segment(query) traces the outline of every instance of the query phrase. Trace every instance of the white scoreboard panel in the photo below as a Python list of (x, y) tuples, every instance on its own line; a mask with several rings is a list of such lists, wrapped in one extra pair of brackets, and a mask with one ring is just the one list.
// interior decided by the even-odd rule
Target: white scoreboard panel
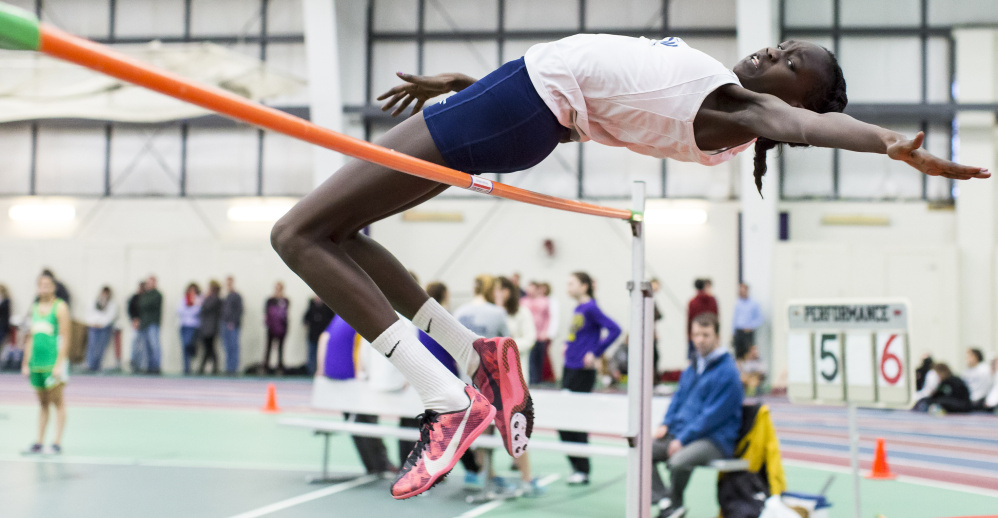
[(908, 330), (909, 303), (901, 299), (866, 300), (854, 299), (792, 300), (788, 306), (788, 393), (791, 400), (798, 402), (841, 403), (852, 402), (870, 406), (910, 407), (912, 393)]

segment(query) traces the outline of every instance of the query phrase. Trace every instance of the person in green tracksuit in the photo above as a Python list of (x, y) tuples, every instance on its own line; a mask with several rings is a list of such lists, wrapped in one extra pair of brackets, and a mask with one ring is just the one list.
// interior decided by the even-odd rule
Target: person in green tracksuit
[(56, 454), (61, 453), (61, 442), (66, 420), (66, 410), (63, 395), (64, 388), (68, 378), (67, 340), (70, 328), (70, 319), (67, 303), (55, 296), (56, 284), (52, 275), (43, 273), (38, 280), (38, 301), (32, 305), (31, 313), (30, 332), (26, 343), (22, 366), (22, 374), (28, 376), (38, 395), (40, 406), (38, 440), (24, 453), (35, 454), (43, 453), (44, 438), (49, 418), (49, 408), (52, 404), (56, 409), (56, 432), (50, 451)]

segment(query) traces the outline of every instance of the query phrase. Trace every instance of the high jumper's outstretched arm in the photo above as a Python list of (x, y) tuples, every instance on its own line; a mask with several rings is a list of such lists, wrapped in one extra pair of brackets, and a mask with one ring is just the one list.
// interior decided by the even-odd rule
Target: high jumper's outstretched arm
[(732, 113), (734, 122), (759, 136), (782, 142), (800, 143), (821, 147), (843, 149), (853, 151), (886, 154), (892, 159), (902, 161), (925, 174), (960, 180), (991, 177), (989, 171), (982, 168), (962, 165), (935, 156), (921, 148), (925, 133), (919, 132), (912, 140), (900, 133), (859, 121), (846, 114), (838, 113), (819, 114), (808, 110), (791, 106), (775, 96), (748, 92), (744, 96), (743, 108)]

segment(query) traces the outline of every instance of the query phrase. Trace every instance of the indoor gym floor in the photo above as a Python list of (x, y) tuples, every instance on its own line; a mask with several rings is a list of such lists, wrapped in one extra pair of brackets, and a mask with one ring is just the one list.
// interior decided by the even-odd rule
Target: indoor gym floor
[[(624, 515), (625, 459), (596, 459), (591, 487), (571, 488), (563, 483), (569, 467), (563, 456), (538, 451), (532, 455), (535, 473), (549, 482), (547, 495), (539, 499), (477, 505), (465, 504), (462, 468), (426, 496), (400, 502), (389, 497), (390, 481), (371, 478), (323, 486), (306, 484), (305, 477), (316, 474), (323, 444), (307, 430), (277, 426), (277, 416), (260, 413), (266, 380), (73, 376), (67, 398), (70, 405), (64, 456), (35, 458), (19, 455), (34, 436), (37, 415), (33, 394), (25, 379), (16, 375), (2, 375), (0, 387), (0, 515), (15, 517), (102, 517), (125, 516), (168, 517), (327, 517), (362, 512), (365, 518), (396, 515), (447, 517), (500, 516), (537, 517), (546, 516), (603, 517)], [(863, 481), (864, 517), (882, 513), (888, 518), (927, 518), (998, 513), (998, 416), (950, 416), (943, 418), (900, 412), (863, 410), (860, 415), (863, 457), (870, 459), (874, 437), (886, 437), (891, 468), (902, 476), (898, 481)], [(832, 473), (837, 477), (828, 494), (835, 505), (832, 517), (851, 516), (851, 480), (848, 475), (847, 429), (844, 409), (804, 407), (771, 401), (791, 490), (817, 492)], [(715, 471), (698, 469), (686, 495), (691, 518), (716, 517)], [(281, 416), (322, 416), (308, 407), (310, 382), (276, 381)], [(330, 463), (336, 471), (359, 473), (360, 465), (349, 437), (333, 436)], [(508, 461), (496, 455), (499, 470), (508, 469)], [(554, 434), (542, 433), (538, 440), (554, 440)], [(394, 442), (389, 441), (389, 453), (395, 458)]]

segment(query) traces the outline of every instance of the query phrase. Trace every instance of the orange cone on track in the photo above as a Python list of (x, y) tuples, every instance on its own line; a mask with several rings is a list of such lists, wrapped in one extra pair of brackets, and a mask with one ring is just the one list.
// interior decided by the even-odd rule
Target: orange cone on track
[(891, 472), (887, 461), (887, 457), (885, 445), (885, 440), (878, 437), (876, 445), (875, 456), (871, 472), (865, 477), (869, 479), (886, 480), (895, 479), (896, 475)]
[(261, 410), (266, 413), (277, 413), (281, 410), (277, 407), (276, 396), (276, 387), (273, 383), (269, 383), (267, 387), (267, 397), (265, 406)]

